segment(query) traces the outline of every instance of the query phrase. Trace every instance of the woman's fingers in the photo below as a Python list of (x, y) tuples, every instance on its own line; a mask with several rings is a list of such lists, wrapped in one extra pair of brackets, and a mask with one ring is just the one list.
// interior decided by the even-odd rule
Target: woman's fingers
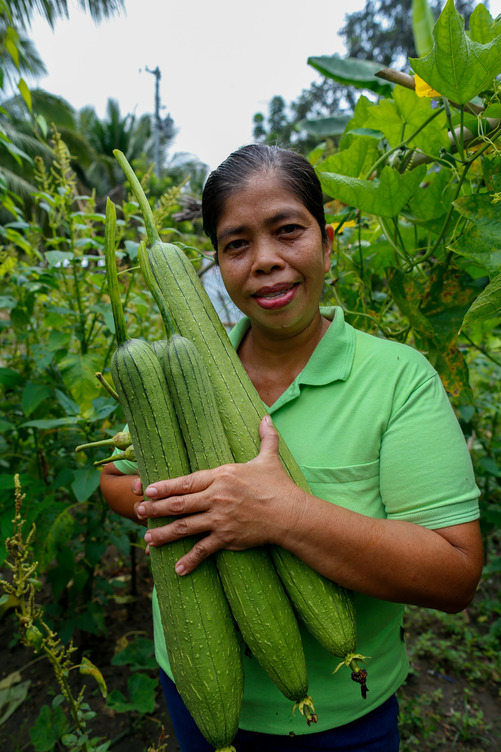
[(178, 575), (185, 575), (191, 572), (202, 562), (217, 551), (222, 548), (215, 535), (210, 535), (203, 538), (194, 545), (189, 552), (176, 563), (175, 570)]
[[(198, 515), (191, 517), (178, 519), (164, 526), (148, 530), (144, 537), (147, 544), (147, 552), (149, 553), (151, 547), (161, 546), (188, 537), (193, 537), (205, 532), (208, 524), (203, 515)], [(220, 549), (226, 547), (224, 542), (215, 532), (200, 538), (184, 556), (176, 563), (175, 572), (180, 575), (189, 574), (203, 561)]]
[(148, 485), (144, 490), (144, 496), (150, 499), (161, 499), (176, 495), (181, 495), (192, 494), (202, 490), (208, 487), (212, 481), (213, 471), (209, 470), (201, 470), (188, 475), (166, 480), (159, 481)]

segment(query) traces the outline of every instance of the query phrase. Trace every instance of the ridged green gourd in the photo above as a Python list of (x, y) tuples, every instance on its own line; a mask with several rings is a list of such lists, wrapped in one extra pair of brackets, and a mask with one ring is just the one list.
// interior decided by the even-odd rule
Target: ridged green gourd
[[(150, 558), (164, 632), (167, 651), (177, 689), (203, 735), (217, 749), (227, 749), (237, 732), (243, 693), (243, 669), (240, 644), (234, 622), (213, 560), (204, 561), (191, 575), (180, 577), (174, 571), (175, 564), (196, 542), (197, 538), (191, 537), (158, 547), (150, 546)], [(145, 486), (158, 480), (183, 475), (189, 472), (188, 460), (161, 366), (152, 348), (142, 340), (129, 340), (114, 353), (111, 368), (113, 381), (121, 402), (135, 449), (139, 474)], [(167, 517), (149, 520), (149, 526), (158, 527), (171, 520)]]
[[(219, 412), (235, 462), (246, 462), (256, 456), (260, 450), (259, 424), (267, 411), (245, 370), (209, 297), (185, 253), (175, 245), (161, 242), (146, 196), (132, 169), (122, 153), (116, 150), (115, 155), (126, 175), (140, 206), (151, 246), (148, 252), (148, 260), (155, 283), (151, 290), (153, 295), (162, 299), (162, 306), (166, 306), (177, 332), (194, 343), (203, 359), (213, 387)], [(361, 670), (355, 660), (364, 658), (356, 652), (356, 620), (352, 594), (314, 570), (292, 553), (275, 545), (272, 554), (278, 573), (297, 612), (307, 627), (324, 648), (334, 655), (342, 657), (344, 663), (352, 668), (352, 678), (362, 684), (362, 696), (365, 697), (365, 670)], [(300, 488), (311, 493), (308, 483), (282, 437), (280, 441), (280, 455), (283, 465), (292, 479)]]
[[(309, 724), (317, 720), (312, 700), (308, 695), (308, 682), (305, 658), (297, 619), (267, 549), (262, 547), (240, 551), (220, 550), (215, 554), (217, 567), (234, 617), (239, 627), (246, 645), (282, 693), (295, 704)], [(163, 343), (162, 352), (154, 348), (161, 361), (184, 439), (192, 471), (214, 468), (234, 461), (217, 408), (212, 386), (202, 359), (192, 341), (175, 334)]]

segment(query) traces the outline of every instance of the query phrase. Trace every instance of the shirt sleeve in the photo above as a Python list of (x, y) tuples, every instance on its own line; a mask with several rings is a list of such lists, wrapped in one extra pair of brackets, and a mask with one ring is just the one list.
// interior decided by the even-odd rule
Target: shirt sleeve
[(390, 419), (382, 439), (380, 457), (380, 490), (388, 518), (404, 520), (433, 529), (446, 527), (476, 520), (479, 516), (478, 501), (479, 491), (475, 482), (471, 460), (464, 437), (449, 400), (438, 375), (434, 373), (412, 391), (404, 403)]

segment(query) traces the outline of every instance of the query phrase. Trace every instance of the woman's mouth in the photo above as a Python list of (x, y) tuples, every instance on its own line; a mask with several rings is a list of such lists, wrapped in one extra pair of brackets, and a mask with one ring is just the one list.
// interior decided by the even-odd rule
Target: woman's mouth
[(270, 310), (278, 309), (287, 305), (294, 298), (299, 283), (295, 283), (293, 284), (288, 284), (276, 285), (262, 288), (252, 295), (260, 307)]

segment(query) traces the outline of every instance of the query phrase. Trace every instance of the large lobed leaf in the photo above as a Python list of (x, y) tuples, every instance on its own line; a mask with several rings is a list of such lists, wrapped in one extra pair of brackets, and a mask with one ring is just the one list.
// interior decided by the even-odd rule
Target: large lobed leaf
[(425, 175), (427, 170), (425, 165), (422, 165), (411, 172), (403, 175), (388, 166), (383, 169), (379, 179), (371, 180), (364, 180), (333, 173), (319, 172), (319, 176), (323, 190), (330, 196), (348, 205), (377, 216), (388, 217), (394, 217), (399, 213), (417, 189)]
[(464, 20), (455, 8), (453, 0), (448, 0), (433, 30), (434, 44), (432, 51), (423, 58), (413, 58), (409, 61), (415, 73), (443, 96), (459, 104), (464, 104), (472, 100), (483, 91), (491, 86), (493, 81), (501, 71), (501, 34), (496, 36), (492, 41), (484, 44), (469, 38), (464, 29)]
[(401, 86), (396, 86), (393, 93), (393, 98), (384, 99), (369, 110), (365, 126), (383, 132), (391, 147), (395, 147), (415, 133), (416, 134), (407, 145), (411, 148), (421, 149), (425, 154), (437, 154), (441, 148), (447, 148), (449, 144), (447, 133), (445, 112), (440, 112), (430, 121), (433, 112), (430, 99), (418, 97), (414, 91)]
[(458, 212), (470, 221), (472, 225), (469, 230), (458, 238), (449, 248), (456, 253), (474, 261), (484, 268), (492, 277), (501, 272), (501, 207), (496, 194), (489, 194), (467, 195), (454, 201), (454, 205)]

